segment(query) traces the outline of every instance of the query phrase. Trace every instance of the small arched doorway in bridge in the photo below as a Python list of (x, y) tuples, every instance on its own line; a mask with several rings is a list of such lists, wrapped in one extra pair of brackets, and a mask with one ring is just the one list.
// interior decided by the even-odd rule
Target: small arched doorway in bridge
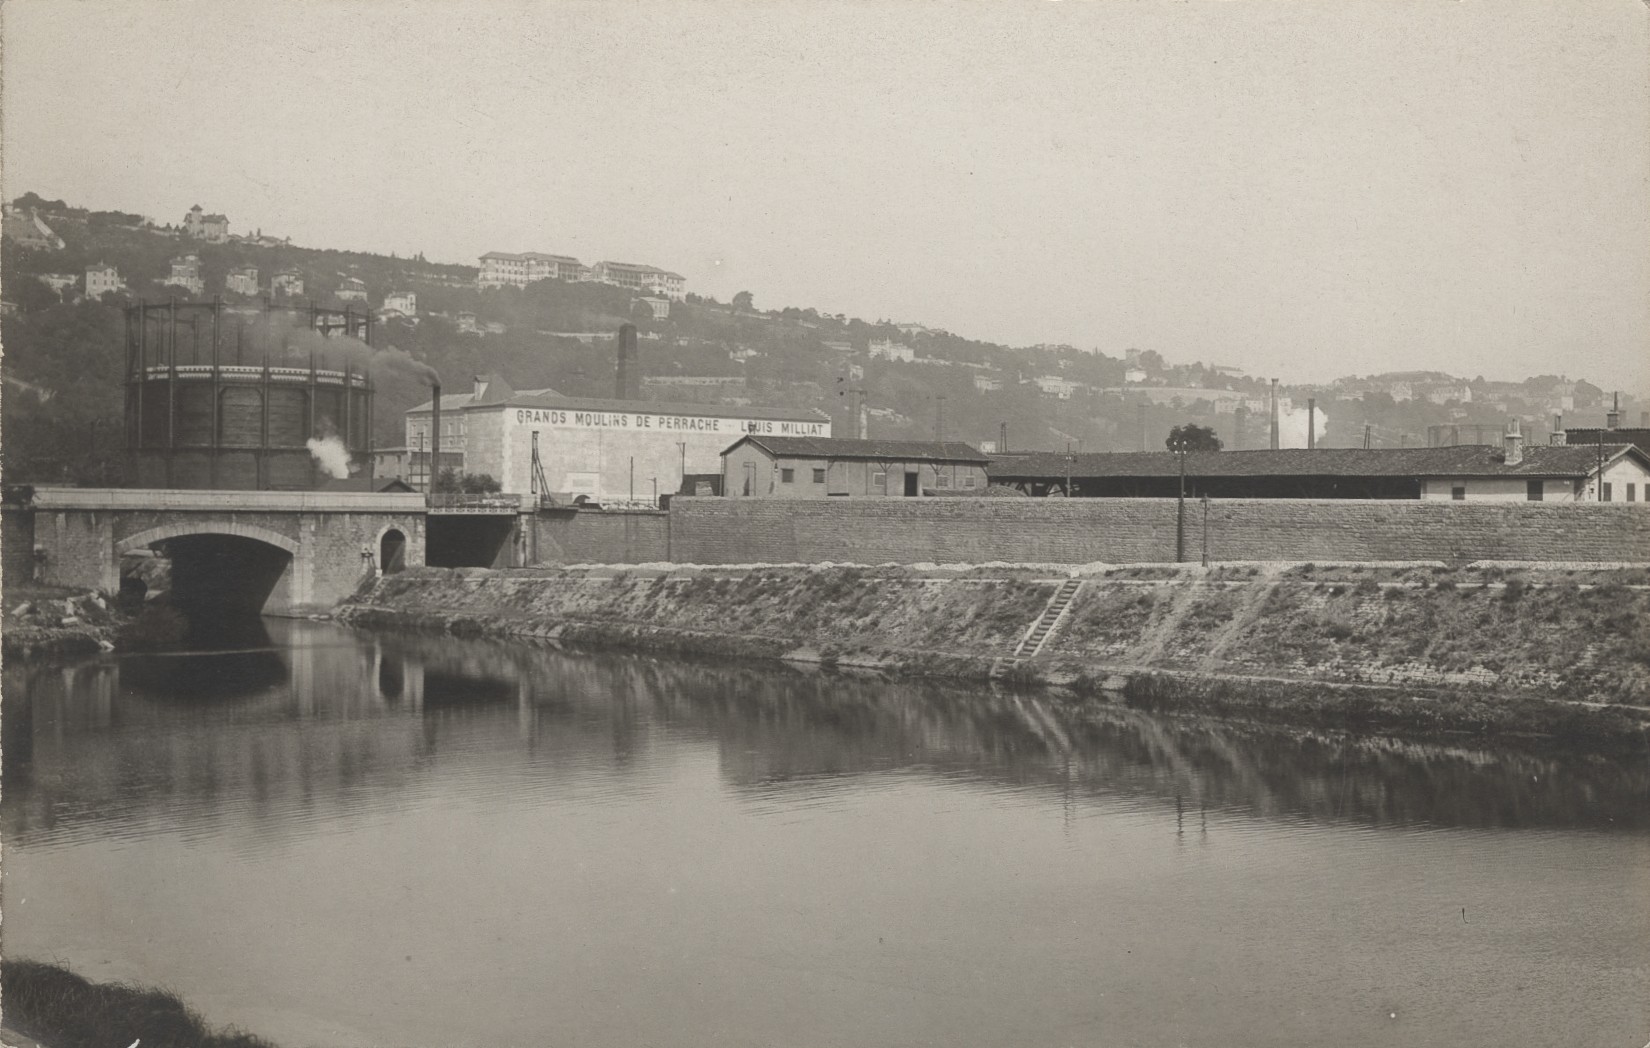
[(398, 529), (393, 528), (386, 531), (381, 538), (379, 561), (383, 575), (400, 572), (405, 566), (406, 535)]

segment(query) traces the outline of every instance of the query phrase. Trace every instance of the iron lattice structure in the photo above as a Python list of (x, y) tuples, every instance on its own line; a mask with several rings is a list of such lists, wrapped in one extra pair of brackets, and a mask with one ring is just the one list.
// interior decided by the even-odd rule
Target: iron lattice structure
[(216, 298), (207, 302), (140, 303), (126, 307), (125, 420), (130, 476), (139, 487), (256, 490), (314, 490), (327, 476), (308, 444), (313, 439), (336, 438), (370, 477), (373, 391), (366, 364), (371, 353), (373, 321), (370, 313), (330, 307), (231, 307)]

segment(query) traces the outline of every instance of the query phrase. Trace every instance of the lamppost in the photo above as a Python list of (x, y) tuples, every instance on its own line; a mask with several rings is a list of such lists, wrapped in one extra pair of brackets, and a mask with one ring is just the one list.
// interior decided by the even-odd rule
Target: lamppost
[(1176, 562), (1184, 562), (1185, 518), (1185, 460), (1189, 449), (1187, 441), (1183, 437), (1170, 441), (1169, 448), (1177, 457), (1179, 484), (1178, 488), (1177, 509)]

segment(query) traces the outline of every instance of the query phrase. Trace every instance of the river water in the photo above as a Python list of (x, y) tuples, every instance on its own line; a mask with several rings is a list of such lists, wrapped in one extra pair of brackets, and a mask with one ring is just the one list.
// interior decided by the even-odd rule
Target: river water
[(1640, 1048), (1650, 1036), (1650, 771), (1644, 760), (1402, 741), (1164, 717), (1044, 695), (640, 657), (568, 654), (532, 645), (365, 632), (271, 620), (231, 651), (101, 658), (6, 670), (4, 953), (61, 963), (90, 978), (170, 987), (214, 1024), (239, 1026), (283, 1045), (964, 1046), (1592, 1045)]

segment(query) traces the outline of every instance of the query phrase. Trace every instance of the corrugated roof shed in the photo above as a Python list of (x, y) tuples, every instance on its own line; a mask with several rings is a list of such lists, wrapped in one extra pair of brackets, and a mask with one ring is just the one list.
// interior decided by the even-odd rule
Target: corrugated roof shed
[[(1292, 449), (1206, 452), (1188, 454), (1184, 469), (1188, 476), (1217, 477), (1339, 476), (1354, 477), (1585, 477), (1597, 467), (1597, 447), (1539, 445), (1526, 448), (1522, 462), (1509, 467), (1501, 450), (1485, 445), (1397, 449)], [(1179, 474), (1179, 465), (1173, 452), (1089, 453), (1067, 454), (1055, 452), (1012, 453), (993, 456), (987, 471), (994, 479), (1146, 477), (1171, 477)], [(1629, 451), (1644, 456), (1629, 444), (1607, 444), (1604, 449), (1607, 462)]]

